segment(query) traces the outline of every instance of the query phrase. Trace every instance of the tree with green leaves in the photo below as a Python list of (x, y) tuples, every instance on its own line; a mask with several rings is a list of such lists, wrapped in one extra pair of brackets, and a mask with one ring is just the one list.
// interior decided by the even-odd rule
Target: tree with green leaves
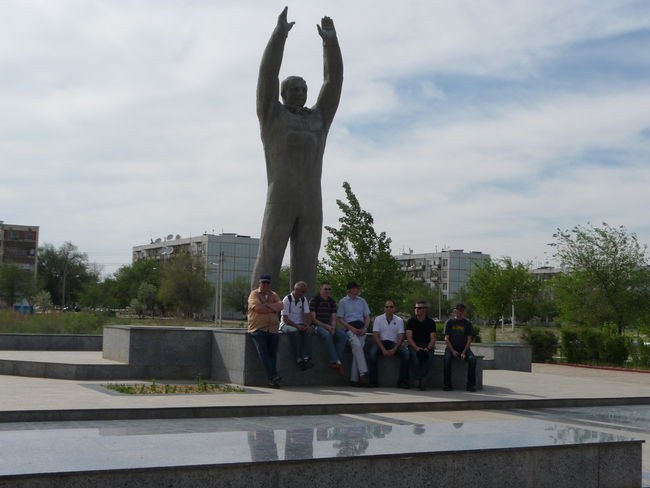
[(250, 286), (250, 280), (246, 277), (238, 277), (233, 280), (224, 284), (222, 296), (223, 304), (226, 309), (235, 310), (241, 317), (246, 316), (248, 304), (248, 297), (251, 291)]
[(615, 227), (603, 222), (602, 227), (586, 226), (576, 226), (570, 230), (558, 229), (553, 235), (555, 242), (551, 244), (555, 250), (554, 256), (558, 259), (564, 269), (564, 273), (554, 279), (553, 285), (561, 319), (568, 324), (572, 324), (601, 327), (605, 323), (614, 323), (620, 335), (629, 326), (647, 322), (650, 305), (650, 272), (647, 267), (646, 246), (639, 243), (636, 234), (630, 232), (623, 226)]
[(38, 261), (38, 275), (44, 289), (48, 291), (53, 298), (54, 303), (62, 307), (76, 303), (85, 287), (90, 283), (96, 283), (99, 279), (99, 273), (95, 266), (89, 263), (87, 254), (79, 251), (77, 246), (67, 241), (57, 249), (51, 244), (46, 244), (39, 248)]
[(11, 307), (22, 298), (30, 298), (33, 294), (35, 289), (34, 276), (33, 272), (28, 271), (13, 263), (0, 265), (0, 298), (2, 298), (8, 307)]
[(136, 261), (131, 264), (120, 267), (116, 272), (110, 283), (106, 280), (108, 291), (115, 295), (116, 306), (121, 308), (129, 305), (132, 299), (137, 298), (138, 291), (142, 283), (147, 283), (152, 285), (159, 289), (161, 281), (163, 262), (148, 259)]
[(513, 304), (519, 301), (531, 300), (536, 294), (539, 289), (539, 281), (532, 276), (525, 264), (513, 262), (510, 258), (504, 258), (500, 260), (487, 260), (475, 266), (470, 272), (465, 288), (477, 315), (483, 318), (495, 321), (502, 317), (510, 315)]
[(343, 215), (339, 218), (340, 228), (325, 226), (330, 235), (325, 246), (326, 256), (319, 262), (318, 277), (331, 283), (334, 296), (341, 297), (345, 295), (347, 282), (354, 281), (361, 285), (362, 295), (368, 303), (372, 312), (377, 313), (383, 310), (383, 304), (386, 298), (401, 302), (410, 281), (401, 270), (398, 261), (392, 256), (390, 247), (391, 239), (383, 232), (377, 234), (374, 228), (374, 219), (370, 213), (362, 209), (349, 184), (344, 181), (343, 186), (346, 196), (346, 202), (340, 200), (336, 202)]
[(214, 295), (214, 288), (207, 282), (203, 265), (199, 258), (186, 253), (182, 253), (164, 263), (161, 283), (158, 295), (159, 301), (167, 307), (176, 311), (189, 318), (201, 312), (208, 304), (210, 300)]

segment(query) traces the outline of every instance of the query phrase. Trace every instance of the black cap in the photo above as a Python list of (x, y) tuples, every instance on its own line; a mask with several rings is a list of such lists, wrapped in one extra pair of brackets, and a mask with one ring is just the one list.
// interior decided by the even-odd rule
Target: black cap
[(457, 303), (454, 308), (457, 310), (465, 310), (466, 308), (466, 306), (462, 303)]
[(352, 281), (347, 284), (347, 290), (349, 290), (353, 288), (359, 288), (359, 286), (356, 282)]
[(259, 281), (261, 283), (270, 283), (271, 281), (271, 276), (267, 274), (260, 276)]

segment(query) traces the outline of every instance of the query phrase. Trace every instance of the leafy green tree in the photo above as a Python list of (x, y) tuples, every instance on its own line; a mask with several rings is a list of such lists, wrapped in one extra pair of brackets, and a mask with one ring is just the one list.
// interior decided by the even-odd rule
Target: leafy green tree
[(14, 303), (23, 298), (29, 298), (33, 295), (35, 287), (33, 273), (23, 269), (19, 265), (12, 263), (0, 265), (0, 297), (3, 298), (8, 307), (12, 307)]
[(153, 318), (155, 312), (155, 308), (157, 304), (157, 298), (158, 288), (154, 285), (149, 283), (143, 282), (139, 286), (136, 298), (143, 306), (145, 311), (150, 311)]
[(158, 298), (161, 303), (171, 309), (175, 310), (186, 317), (191, 317), (201, 312), (214, 295), (214, 289), (206, 280), (204, 267), (199, 259), (185, 253), (177, 256), (165, 263), (163, 267), (162, 280), (158, 294)]
[(539, 289), (539, 281), (530, 274), (526, 266), (522, 263), (514, 263), (509, 257), (494, 261), (488, 260), (476, 266), (471, 270), (465, 287), (476, 313), (481, 317), (495, 321), (501, 317), (509, 315), (513, 302), (531, 300), (536, 294)]
[(119, 268), (112, 279), (113, 283), (107, 283), (107, 293), (110, 293), (114, 298), (116, 307), (122, 308), (128, 306), (133, 298), (137, 297), (139, 289), (142, 283), (149, 283), (159, 289), (161, 281), (163, 263), (153, 260), (141, 260)]
[(99, 279), (99, 273), (95, 266), (89, 263), (87, 254), (79, 251), (76, 245), (66, 240), (58, 249), (49, 243), (39, 248), (38, 265), (38, 274), (43, 288), (47, 290), (53, 298), (54, 303), (63, 307), (77, 302), (84, 288), (90, 283), (96, 283)]
[(566, 271), (554, 280), (554, 289), (561, 319), (567, 323), (599, 327), (608, 322), (615, 323), (619, 334), (623, 333), (626, 327), (646, 320), (650, 305), (650, 271), (647, 267), (646, 252), (648, 246), (639, 244), (636, 234), (629, 232), (624, 226), (614, 227), (604, 222), (601, 227), (595, 227), (589, 224), (585, 227), (577, 226), (570, 230), (557, 229), (554, 235), (555, 242), (551, 244), (555, 249), (555, 255)]
[(347, 203), (337, 199), (337, 204), (343, 215), (339, 219), (340, 227), (336, 228), (328, 226), (324, 227), (331, 235), (327, 240), (325, 248), (326, 254), (319, 264), (319, 276), (321, 280), (327, 280), (332, 284), (334, 297), (342, 297), (346, 292), (347, 282), (355, 281), (362, 286), (362, 294), (373, 312), (383, 311), (383, 302), (389, 298), (401, 302), (410, 281), (401, 270), (398, 261), (392, 256), (390, 246), (391, 240), (383, 231), (378, 235), (373, 226), (374, 222), (372, 215), (361, 207), (349, 184), (345, 181), (342, 186), (345, 190)]
[(33, 303), (35, 307), (40, 311), (47, 311), (51, 309), (53, 305), (52, 300), (50, 293), (46, 290), (41, 290), (36, 293), (33, 298)]
[(248, 297), (250, 293), (250, 280), (246, 277), (238, 277), (228, 283), (224, 283), (222, 298), (224, 307), (228, 309), (236, 311), (242, 315), (246, 315), (247, 309)]

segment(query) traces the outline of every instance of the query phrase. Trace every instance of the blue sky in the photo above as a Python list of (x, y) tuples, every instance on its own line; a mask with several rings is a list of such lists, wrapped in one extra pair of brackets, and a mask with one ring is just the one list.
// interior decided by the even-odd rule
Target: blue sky
[[(289, 19), (296, 22), (287, 42), (281, 78), (296, 73), (308, 80), (311, 104), (322, 80), (321, 48), (315, 25), (324, 14), (333, 17), (343, 51), (345, 74), (343, 97), (329, 137), (323, 169), (324, 224), (336, 225), (339, 213), (335, 200), (343, 197), (342, 181), (349, 181), (362, 206), (374, 215), (376, 231), (384, 231), (393, 239), (393, 251), (426, 252), (445, 248), (477, 250), (539, 265), (552, 261), (548, 245), (555, 229), (606, 221), (636, 233), (643, 244), (649, 242), (650, 120), (650, 9), (647, 1), (543, 1), (401, 2), (332, 0), (289, 4)], [(69, 239), (109, 273), (130, 261), (131, 247), (171, 233), (185, 237), (215, 231), (259, 236), (266, 186), (262, 149), (255, 111), (255, 85), (260, 56), (284, 3), (269, 1), (66, 1), (0, 1), (0, 168), (0, 221), (41, 226), (41, 241), (59, 245)]]

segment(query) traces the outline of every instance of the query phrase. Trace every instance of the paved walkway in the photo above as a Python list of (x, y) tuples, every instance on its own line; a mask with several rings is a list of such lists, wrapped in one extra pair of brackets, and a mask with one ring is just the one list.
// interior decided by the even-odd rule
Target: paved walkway
[(574, 399), (596, 400), (605, 399), (633, 399), (625, 402), (650, 403), (650, 373), (624, 372), (541, 364), (534, 364), (532, 373), (488, 369), (484, 373), (484, 389), (474, 393), (457, 390), (449, 392), (438, 390), (403, 390), (394, 388), (306, 387), (288, 387), (277, 390), (258, 387), (246, 387), (246, 393), (147, 396), (114, 394), (100, 387), (102, 383), (0, 375), (0, 413), (23, 411), (41, 411), (87, 409), (146, 409), (202, 407), (239, 407), (337, 405), (362, 404), (454, 403), (461, 408), (472, 408), (471, 403), (478, 402), (536, 401), (564, 401)]
[[(430, 390), (426, 391), (383, 388), (374, 389), (345, 387), (327, 388), (302, 387), (275, 389), (247, 387), (245, 393), (146, 396), (117, 394), (102, 388), (100, 383), (0, 375), (0, 427), (8, 429), (6, 435), (15, 435), (13, 426), (23, 425), (25, 429), (39, 429), (22, 422), (37, 420), (84, 420), (174, 418), (209, 417), (238, 417), (240, 422), (246, 416), (344, 414), (351, 419), (361, 415), (367, 421), (369, 415), (373, 422), (401, 422), (432, 425), (437, 422), (467, 423), (505, 421), (516, 422), (518, 418), (543, 418), (554, 422), (638, 438), (646, 441), (643, 448), (643, 486), (650, 486), (650, 428), (646, 419), (650, 413), (650, 374), (541, 364), (534, 364), (532, 373), (488, 369), (484, 373), (484, 389), (477, 392)], [(129, 428), (141, 429), (145, 421), (135, 421)], [(628, 405), (604, 410), (596, 405)], [(626, 410), (621, 420), (609, 415)], [(201, 420), (191, 420), (196, 430)]]

